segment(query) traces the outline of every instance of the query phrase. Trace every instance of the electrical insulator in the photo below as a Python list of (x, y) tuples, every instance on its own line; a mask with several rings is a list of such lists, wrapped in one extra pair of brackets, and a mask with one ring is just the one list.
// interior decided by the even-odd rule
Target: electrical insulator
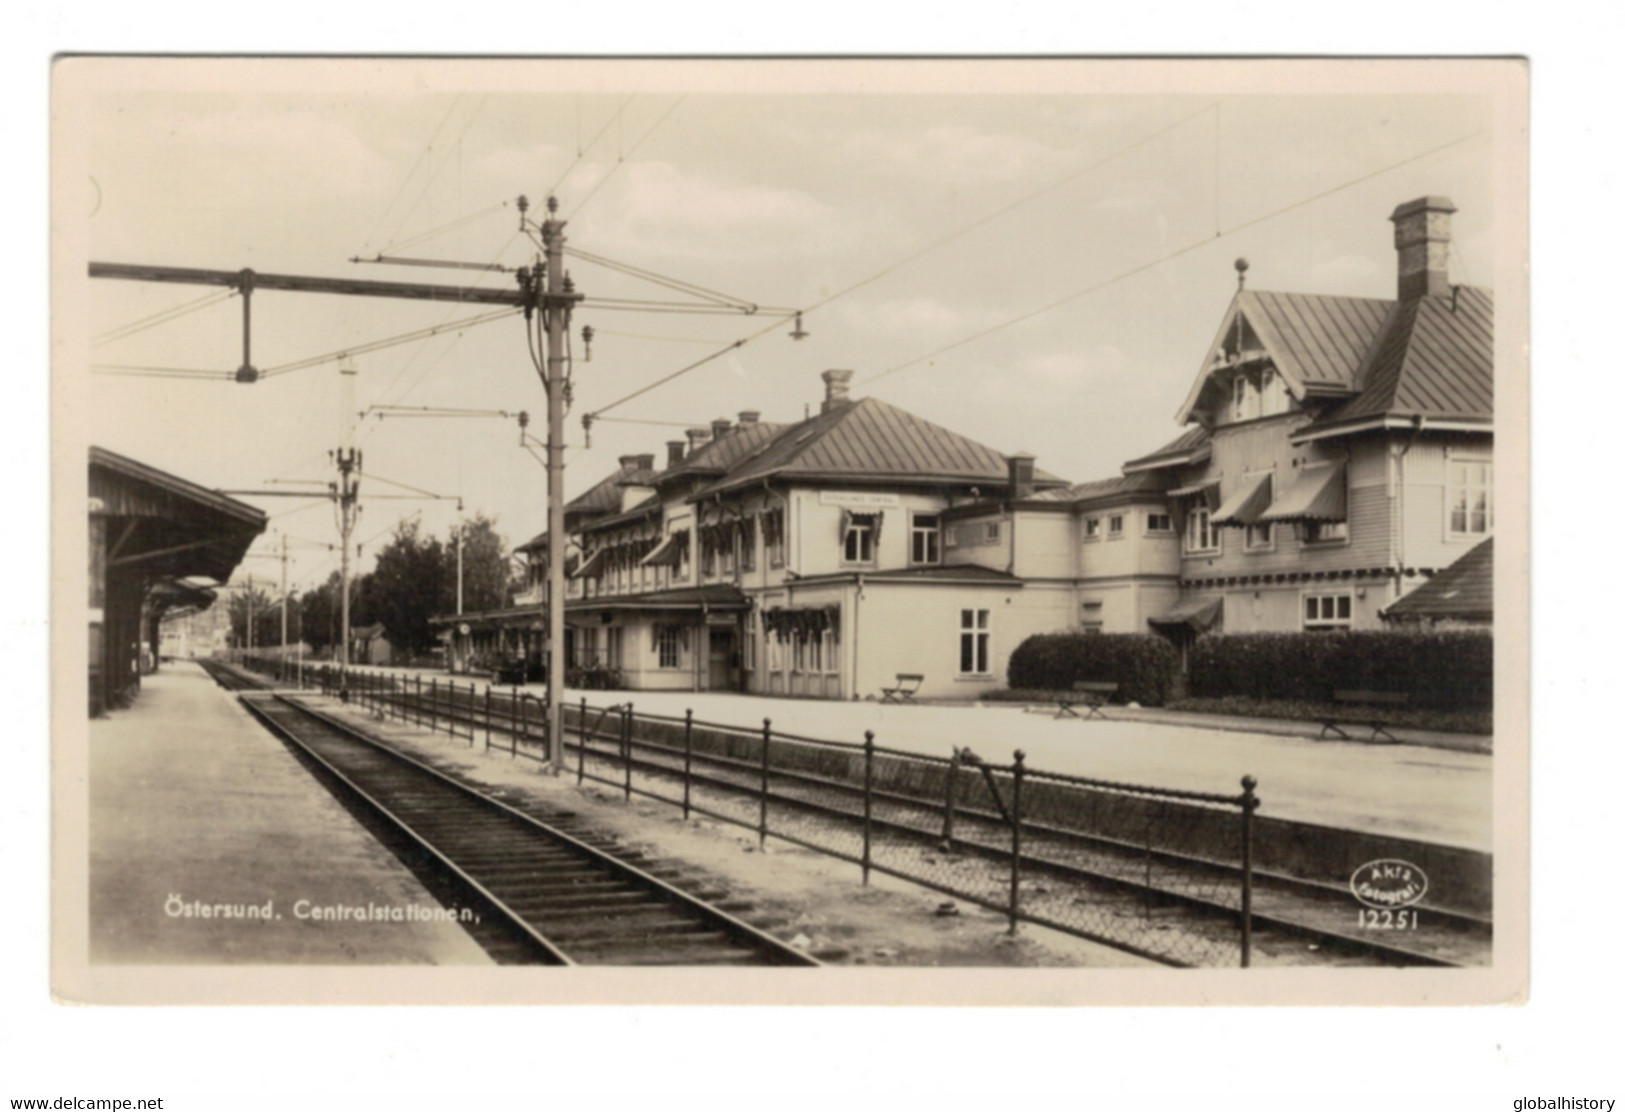
[(795, 322), (793, 330), (790, 334), (790, 338), (798, 341), (803, 339), (810, 334), (804, 330), (802, 326), (802, 314), (798, 311), (795, 315)]
[(592, 351), (591, 347), (595, 334), (593, 328), (589, 325), (582, 327), (582, 337), (584, 344), (584, 362), (591, 362), (592, 358)]

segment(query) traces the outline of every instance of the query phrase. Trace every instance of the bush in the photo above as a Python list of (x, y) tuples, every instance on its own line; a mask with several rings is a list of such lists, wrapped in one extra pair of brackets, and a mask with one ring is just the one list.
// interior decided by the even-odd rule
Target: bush
[(1169, 699), (1178, 676), (1179, 654), (1167, 640), (1154, 634), (1043, 634), (1028, 638), (1011, 655), (1007, 683), (1011, 689), (1042, 689), (1067, 693), (1077, 681), (1114, 682), (1119, 685), (1118, 698), (1148, 706), (1161, 706)]
[(1321, 703), (1329, 701), (1334, 690), (1352, 689), (1408, 692), (1413, 707), (1450, 711), (1481, 711), (1491, 709), (1493, 688), (1493, 641), (1489, 630), (1457, 629), (1430, 631), (1369, 631), (1286, 633), (1208, 634), (1198, 639), (1190, 650), (1188, 684), (1191, 697), (1221, 698), (1230, 696)]

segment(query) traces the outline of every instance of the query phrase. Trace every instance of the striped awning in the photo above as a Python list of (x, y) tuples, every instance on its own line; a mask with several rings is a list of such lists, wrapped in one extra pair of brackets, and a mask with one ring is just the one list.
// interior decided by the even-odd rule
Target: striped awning
[(1347, 518), (1346, 472), (1344, 464), (1326, 464), (1304, 468), (1295, 483), (1257, 519), (1266, 522), (1313, 521), (1326, 522), (1344, 522)]
[(1259, 521), (1271, 504), (1272, 486), (1272, 473), (1266, 473), (1244, 476), (1241, 482), (1223, 502), (1213, 517), (1213, 524), (1224, 526), (1248, 526)]
[(1187, 627), (1197, 632), (1203, 632), (1212, 628), (1222, 618), (1223, 598), (1189, 598), (1178, 601), (1163, 614), (1147, 619), (1151, 625), (1159, 627)]
[(676, 566), (689, 545), (689, 534), (685, 529), (668, 535), (642, 562), (642, 566)]
[(1166, 492), (1169, 497), (1186, 497), (1198, 495), (1205, 495), (1212, 491), (1216, 491), (1219, 485), (1219, 480), (1211, 479), (1192, 484), (1171, 489)]
[(590, 556), (583, 564), (571, 573), (571, 578), (588, 578), (600, 576), (608, 557), (609, 548), (601, 548)]

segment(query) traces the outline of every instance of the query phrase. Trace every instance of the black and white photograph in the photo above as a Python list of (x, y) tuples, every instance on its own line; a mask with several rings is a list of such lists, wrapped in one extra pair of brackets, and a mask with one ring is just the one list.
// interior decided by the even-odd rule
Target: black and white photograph
[(1528, 84), (1517, 60), (607, 60), (65, 57), (53, 66), (53, 987), (79, 1003), (1510, 1003), (1528, 989)]

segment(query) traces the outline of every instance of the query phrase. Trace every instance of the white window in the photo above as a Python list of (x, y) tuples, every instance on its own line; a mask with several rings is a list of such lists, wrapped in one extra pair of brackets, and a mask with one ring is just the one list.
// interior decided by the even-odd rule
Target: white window
[(1217, 553), (1220, 549), (1220, 538), (1219, 529), (1211, 523), (1211, 512), (1205, 503), (1191, 508), (1187, 515), (1185, 541), (1184, 549), (1186, 554), (1198, 554)]
[(1124, 532), (1124, 515), (1120, 514), (1114, 514), (1108, 516), (1108, 536), (1113, 539), (1121, 537)]
[(1247, 525), (1245, 531), (1245, 546), (1248, 551), (1264, 551), (1273, 550), (1275, 546), (1272, 524), (1268, 522)]
[(624, 666), (623, 645), (623, 628), (618, 626), (607, 628), (605, 663), (610, 668), (620, 668)]
[(1453, 537), (1483, 537), (1493, 533), (1493, 464), (1488, 458), (1453, 456), (1448, 460), (1448, 482), (1446, 498), (1448, 534)]
[(1290, 408), (1290, 396), (1285, 387), (1284, 379), (1273, 369), (1265, 369), (1262, 374), (1261, 401), (1261, 413), (1266, 416), (1287, 412)]
[(960, 660), (959, 673), (965, 675), (986, 675), (989, 671), (990, 622), (991, 611), (986, 609), (962, 609), (960, 613)]
[(986, 522), (984, 538), (986, 543), (995, 544), (1000, 541), (1001, 531), (1001, 523), (997, 521)]
[(940, 563), (940, 536), (941, 532), (940, 519), (937, 514), (924, 514), (916, 513), (911, 516), (911, 540), (910, 559), (913, 564), (932, 565)]
[(753, 516), (740, 522), (739, 537), (739, 567), (741, 571), (754, 571), (756, 567), (756, 520)]
[(1235, 421), (1243, 421), (1258, 417), (1260, 408), (1260, 395), (1257, 389), (1245, 374), (1238, 374), (1232, 384), (1232, 416)]
[(843, 560), (848, 563), (872, 563), (874, 559), (874, 529), (870, 520), (855, 518), (848, 524), (844, 539)]
[(1333, 543), (1346, 542), (1348, 538), (1348, 527), (1346, 522), (1325, 522), (1309, 521), (1301, 525), (1303, 542), (1307, 544)]
[(1169, 533), (1173, 531), (1171, 514), (1166, 513), (1148, 512), (1146, 516), (1146, 532), (1151, 533)]
[(1352, 621), (1352, 599), (1348, 593), (1304, 595), (1304, 620), (1303, 627), (1306, 631), (1343, 629), (1350, 628)]
[(664, 669), (674, 669), (679, 667), (683, 637), (683, 630), (678, 626), (663, 625), (656, 628), (657, 667)]
[(1098, 517), (1092, 517), (1085, 520), (1084, 527), (1084, 540), (1098, 540), (1101, 534), (1101, 519)]

